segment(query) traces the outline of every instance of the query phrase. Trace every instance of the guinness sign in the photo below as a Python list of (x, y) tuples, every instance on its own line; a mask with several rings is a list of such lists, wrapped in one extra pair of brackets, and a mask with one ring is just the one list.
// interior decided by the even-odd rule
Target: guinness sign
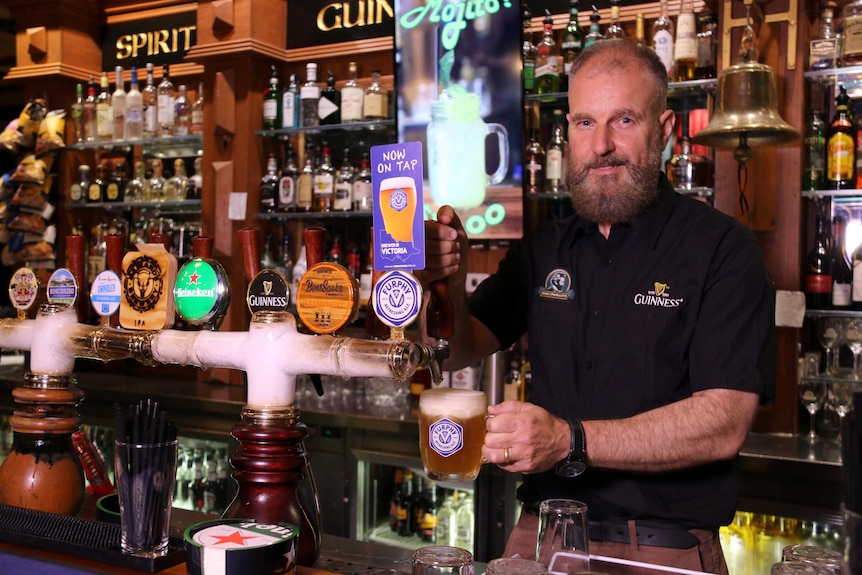
[(394, 35), (394, 0), (311, 0), (303, 2), (288, 2), (287, 49), (301, 48), (390, 36)]
[(180, 63), (196, 41), (196, 12), (191, 11), (178, 14), (144, 20), (111, 24), (106, 27), (102, 45), (102, 70), (113, 70), (118, 64), (126, 69), (135, 66), (142, 69), (148, 62), (156, 65)]

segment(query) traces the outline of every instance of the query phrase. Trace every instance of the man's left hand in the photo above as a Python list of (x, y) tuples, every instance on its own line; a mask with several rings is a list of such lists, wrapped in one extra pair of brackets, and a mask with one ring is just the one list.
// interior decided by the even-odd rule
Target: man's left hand
[(570, 445), (570, 429), (568, 423), (533, 404), (511, 400), (507, 400), (499, 404), (488, 407), (488, 411), (491, 416), (486, 421), (486, 435), (482, 453), (486, 460), (499, 466), (506, 471), (524, 473), (535, 473), (553, 469), (557, 462), (568, 456)]

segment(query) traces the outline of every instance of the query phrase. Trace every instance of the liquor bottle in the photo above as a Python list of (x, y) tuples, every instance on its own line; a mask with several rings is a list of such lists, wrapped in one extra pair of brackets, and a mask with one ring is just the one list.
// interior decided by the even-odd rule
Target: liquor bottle
[(313, 206), (314, 184), (314, 169), (312, 151), (308, 145), (305, 152), (304, 166), (298, 178), (297, 211), (304, 212), (311, 211)]
[(831, 306), (836, 309), (850, 309), (852, 302), (852, 294), (853, 272), (848, 262), (845, 241), (845, 219), (839, 215), (833, 218), (833, 230), (830, 262), (832, 273), (832, 291)]
[(673, 76), (674, 50), (674, 33), (673, 24), (668, 15), (668, 0), (660, 0), (660, 16), (654, 21), (651, 32), (652, 44), (653, 49), (664, 64), (667, 70), (669, 78)]
[(222, 515), (227, 508), (233, 496), (229, 487), (232, 485), (228, 470), (228, 464), (221, 458), (218, 463), (217, 472), (217, 479), (218, 487), (216, 492), (217, 502), (217, 514)]
[(845, 5), (843, 11), (843, 30), (841, 43), (842, 47), (841, 66), (850, 66), (862, 63), (862, 0), (853, 0)]
[(78, 168), (79, 174), (78, 179), (70, 186), (70, 201), (74, 204), (83, 204), (86, 200), (90, 184), (90, 169), (89, 165), (80, 165)]
[(824, 168), (826, 143), (825, 132), (825, 124), (822, 119), (820, 110), (814, 109), (811, 113), (811, 117), (805, 126), (803, 142), (803, 150), (804, 154), (802, 176), (802, 191), (816, 191), (824, 188), (825, 178)]
[(348, 245), (346, 267), (351, 274), (358, 282), (361, 276), (362, 271), (361, 266), (361, 258), (359, 248), (352, 240)]
[(87, 273), (88, 278), (87, 285), (92, 285), (97, 275), (106, 269), (107, 264), (106, 260), (107, 250), (105, 237), (108, 232), (108, 226), (106, 222), (101, 222), (93, 227), (91, 231), (92, 239), (89, 246)]
[(289, 78), (289, 84), (282, 94), (282, 119), (281, 128), (296, 128), (301, 126), (300, 110), (301, 110), (298, 81), (296, 74), (291, 74)]
[(204, 488), (202, 462), (198, 461), (195, 465), (194, 476), (189, 485), (189, 492), (192, 503), (192, 509), (195, 511), (204, 511)]
[(644, 14), (638, 13), (636, 15), (635, 38), (635, 43), (641, 46), (646, 46), (645, 33), (644, 18)]
[(157, 88), (157, 113), (158, 135), (164, 137), (173, 135), (175, 103), (175, 96), (174, 87), (169, 76), (169, 64), (163, 65), (162, 79)]
[(474, 501), (470, 492), (465, 492), (460, 504), (455, 514), (454, 523), (454, 539), (453, 546), (469, 550), (473, 550), (475, 517), (474, 510)]
[(186, 180), (184, 196), (187, 199), (200, 199), (202, 190), (202, 157), (196, 157), (193, 163), (193, 174)]
[(90, 182), (87, 193), (87, 203), (99, 203), (104, 201), (103, 191), (103, 187), (106, 186), (106, 182), (108, 175), (108, 169), (106, 160), (102, 160), (97, 167), (97, 177)]
[(165, 198), (165, 189), (164, 191), (166, 180), (162, 175), (163, 169), (163, 165), (161, 159), (152, 159), (150, 165), (152, 172), (148, 182), (148, 186), (150, 197), (144, 199), (147, 201), (163, 201)]
[(852, 254), (852, 269), (851, 292), (851, 307), (855, 310), (862, 310), (862, 243), (861, 241)]
[(403, 476), (401, 494), (401, 500), (398, 508), (397, 525), (397, 534), (403, 537), (408, 537), (412, 535), (411, 528), (411, 517), (413, 514), (413, 471), (408, 468), (403, 471)]
[(436, 494), (436, 487), (432, 480), (427, 480), (425, 484), (424, 495), (423, 499), (425, 503), (423, 514), (421, 518), (419, 531), (420, 539), (425, 543), (436, 543), (436, 529), (438, 521), (437, 513), (438, 513)]
[(84, 134), (86, 142), (93, 142), (97, 140), (98, 136), (98, 117), (96, 89), (93, 76), (91, 74), (87, 86), (87, 95), (83, 104), (83, 114)]
[(531, 194), (542, 193), (544, 190), (544, 175), (545, 153), (539, 141), (538, 129), (534, 128), (531, 132), (531, 136), (525, 150), (525, 174), (524, 185), (526, 193)]
[(282, 109), (281, 96), (276, 65), (272, 65), (269, 84), (263, 95), (263, 115), (262, 128), (265, 130), (276, 129), (282, 126), (282, 119), (281, 115)]
[(360, 167), (352, 182), (352, 195), (353, 209), (357, 211), (371, 211), (373, 207), (373, 196), (372, 177), (368, 152), (363, 152)]
[(336, 235), (333, 239), (330, 249), (325, 260), (343, 266), (345, 263), (345, 261), (341, 245), (341, 241), (340, 236)]
[(560, 73), (564, 71), (561, 68), (563, 61), (561, 48), (556, 45), (553, 36), (553, 20), (550, 13), (546, 8), (546, 16), (543, 22), (543, 38), (536, 48), (536, 59), (535, 78), (536, 90), (537, 94), (555, 93), (560, 91)]
[(410, 528), (411, 534), (420, 535), (420, 528), (423, 515), (427, 506), (425, 499), (424, 484), (423, 477), (418, 474), (414, 474), (413, 488), (414, 498), (413, 512), (411, 518), (411, 526)]
[(135, 175), (126, 185), (123, 194), (123, 202), (139, 202), (149, 195), (148, 190), (148, 183), (146, 177), (146, 165), (142, 160), (135, 163)]
[(113, 123), (112, 128), (112, 135), (114, 140), (123, 140), (127, 138), (125, 133), (126, 125), (127, 92), (125, 90), (123, 75), (123, 66), (115, 66), (115, 89), (112, 95), (111, 101), (112, 119)]
[(712, 162), (707, 158), (692, 151), (692, 143), (689, 130), (689, 111), (685, 110), (680, 113), (681, 119), (680, 152), (674, 155), (667, 161), (665, 169), (666, 175), (676, 190), (691, 190), (695, 188), (712, 188), (713, 169)]
[(296, 297), (298, 290), (298, 285), (307, 270), (307, 260), (305, 243), (303, 242), (300, 249), (298, 258), (293, 268), (293, 274), (290, 292), (290, 298), (291, 306), (296, 306)]
[(706, 79), (715, 78), (717, 74), (717, 53), (718, 47), (717, 24), (717, 15), (714, 13), (699, 14), (697, 18), (700, 30), (697, 34), (697, 65), (694, 76), (698, 79)]
[(817, 214), (816, 219), (814, 244), (806, 259), (805, 293), (807, 309), (825, 309), (831, 305), (832, 295), (832, 280), (830, 255), (828, 247), (828, 232), (826, 226), (826, 220), (822, 214)]
[(395, 473), (395, 479), (393, 495), (390, 500), (389, 525), (391, 532), (397, 532), (398, 528), (398, 512), (401, 502), (401, 492), (403, 477), (403, 470), (400, 468), (396, 468)]
[(826, 144), (826, 187), (837, 189), (845, 189), (852, 188), (857, 184), (854, 171), (856, 154), (856, 131), (850, 111), (850, 99), (844, 87), (839, 85), (839, 94), (836, 98), (836, 107), (833, 119), (829, 126)]
[(363, 101), (363, 116), (364, 120), (369, 121), (386, 119), (388, 116), (388, 98), (387, 94), (381, 87), (379, 83), (381, 73), (379, 69), (374, 69), (371, 73), (371, 83), (366, 89)]
[(277, 159), (270, 153), (267, 164), (267, 172), (262, 176), (259, 189), (260, 199), (260, 212), (275, 212), (279, 183)]
[(578, 4), (578, 0), (570, 0), (569, 4), (570, 12), (570, 17), (562, 41), (562, 48), (564, 67), (563, 74), (567, 77), (571, 67), (577, 57), (583, 48), (583, 31), (579, 23)]
[(203, 82), (199, 82), (194, 103), (193, 102), (191, 113), (191, 120), (190, 133), (195, 135), (203, 133), (204, 121), (204, 101)]
[(809, 41), (809, 69), (818, 70), (836, 67), (839, 60), (841, 45), (841, 39), (834, 29), (834, 11), (837, 5), (831, 1), (827, 1), (821, 11), (819, 31), (816, 37)]
[(328, 70), (327, 75), (326, 85), (322, 91), (318, 105), (318, 114), (321, 125), (341, 124), (341, 93), (335, 87), (335, 78), (332, 72)]
[(332, 209), (335, 211), (351, 211), (353, 208), (352, 193), (354, 174), (354, 170), (349, 157), (349, 148), (345, 147), (343, 157), (334, 185), (334, 192)]
[(350, 61), (349, 65), (347, 82), (343, 86), (341, 92), (341, 122), (346, 123), (361, 122), (363, 118), (364, 89), (359, 84), (357, 80), (358, 70), (358, 66), (356, 62)]
[(535, 45), (532, 41), (532, 35), (531, 26), (532, 14), (526, 3), (522, 2), (522, 47), (521, 51), (523, 70), (523, 89), (525, 94), (531, 94), (535, 93), (535, 73), (537, 54)]
[(143, 95), (139, 88), (137, 73), (137, 68), (133, 65), (130, 70), (131, 76), (130, 89), (126, 96), (125, 131), (125, 138), (128, 140), (134, 140), (141, 139), (143, 135), (144, 109), (143, 106)]
[(166, 180), (165, 185), (165, 199), (171, 201), (184, 200), (186, 191), (186, 183), (188, 179), (186, 174), (185, 163), (182, 158), (176, 158), (173, 165), (175, 174)]
[(75, 100), (70, 107), (72, 124), (72, 139), (74, 143), (81, 143), (86, 141), (84, 127), (84, 106), (83, 85), (80, 83), (76, 83), (76, 95)]
[(302, 126), (305, 127), (317, 126), (319, 123), (318, 108), (318, 104), (320, 96), (320, 88), (317, 82), (317, 65), (314, 63), (308, 63), (306, 67), (307, 76), (307, 80), (302, 86), (300, 90)]
[(187, 85), (180, 85), (178, 89), (178, 93), (175, 100), (174, 129), (173, 135), (178, 136), (188, 136), (191, 130), (192, 114), (192, 104), (189, 100), (187, 94)]
[(107, 73), (103, 71), (100, 80), (100, 91), (96, 99), (97, 123), (97, 139), (102, 142), (111, 141), (113, 132), (113, 115), (111, 105), (111, 95), (109, 91), (109, 83)]
[(457, 494), (457, 491), (451, 496), (446, 496), (442, 504), (439, 508), (437, 514), (437, 525), (435, 531), (435, 541), (437, 545), (451, 546), (453, 542), (454, 526), (454, 498)]
[(562, 110), (556, 109), (553, 113), (553, 119), (552, 132), (548, 144), (545, 156), (545, 184), (544, 191), (548, 193), (560, 193), (565, 191), (563, 184), (563, 179), (566, 162), (565, 160), (566, 146), (565, 136), (564, 117)]
[(126, 173), (126, 166), (125, 162), (119, 162), (113, 165), (107, 182), (106, 183), (104, 199), (108, 202), (117, 202), (122, 201), (123, 197), (122, 193), (127, 182)]
[(147, 80), (146, 85), (143, 91), (144, 121), (143, 129), (144, 137), (150, 138), (158, 136), (158, 102), (157, 89), (154, 82), (154, 67), (152, 63), (146, 63), (147, 75)]
[(314, 172), (313, 195), (313, 211), (320, 212), (328, 212), (332, 210), (333, 206), (334, 184), (334, 168), (332, 165), (330, 147), (324, 143), (321, 152), (321, 160)]
[(585, 38), (585, 48), (589, 47), (595, 43), (604, 39), (600, 29), (600, 21), (601, 17), (598, 10), (594, 5), (590, 18), (590, 26), (589, 31)]
[(293, 148), (288, 141), (286, 145), (286, 156), (285, 165), (279, 181), (278, 196), (278, 210), (284, 212), (291, 212), (296, 210), (297, 204), (297, 199), (299, 171), (296, 162), (296, 156)]
[(625, 31), (619, 23), (620, 11), (619, 0), (610, 0), (610, 18), (611, 22), (606, 31), (605, 38), (625, 38)]
[(203, 512), (214, 514), (218, 513), (218, 496), (217, 494), (218, 488), (216, 462), (212, 461), (207, 469), (207, 476), (203, 488)]
[(680, 12), (677, 19), (676, 34), (674, 49), (674, 76), (677, 81), (686, 81), (695, 79), (695, 70), (697, 66), (697, 36), (696, 21), (693, 4), (693, 0), (682, 0)]

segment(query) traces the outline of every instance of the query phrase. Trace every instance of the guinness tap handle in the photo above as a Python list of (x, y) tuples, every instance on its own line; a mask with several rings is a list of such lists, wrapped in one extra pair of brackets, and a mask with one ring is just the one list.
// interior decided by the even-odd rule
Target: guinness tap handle
[(309, 269), (314, 265), (324, 260), (325, 237), (326, 231), (324, 228), (317, 226), (309, 226), (303, 230), (303, 237), (306, 248), (306, 252), (307, 268)]
[(89, 303), (86, 294), (89, 290), (84, 288), (86, 279), (84, 259), (85, 241), (84, 236), (80, 235), (68, 235), (66, 240), (69, 268), (79, 288), (78, 298), (75, 303), (78, 322), (84, 322), (87, 320)]
[(211, 259), (212, 255), (214, 241), (212, 237), (200, 235), (192, 237), (193, 254), (195, 258), (207, 259)]
[(244, 228), (239, 231), (239, 237), (243, 256), (246, 284), (250, 284), (254, 278), (260, 271), (260, 230), (256, 228)]

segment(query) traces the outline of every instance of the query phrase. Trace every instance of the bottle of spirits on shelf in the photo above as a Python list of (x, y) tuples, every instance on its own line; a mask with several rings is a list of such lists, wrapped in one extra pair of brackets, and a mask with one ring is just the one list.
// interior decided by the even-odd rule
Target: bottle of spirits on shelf
[(282, 94), (282, 119), (281, 128), (297, 128), (301, 126), (300, 112), (301, 108), (298, 80), (296, 74), (291, 74), (289, 78), (289, 84)]
[(832, 273), (832, 293), (831, 306), (836, 309), (850, 309), (852, 302), (852, 292), (853, 272), (848, 262), (845, 241), (845, 220), (841, 215), (833, 217), (833, 230), (830, 262)]
[(162, 79), (157, 88), (157, 110), (158, 136), (164, 137), (173, 135), (175, 103), (175, 90), (169, 76), (169, 65), (165, 64), (163, 67)]
[(696, 20), (694, 12), (693, 0), (682, 0), (680, 12), (677, 19), (676, 34), (674, 46), (674, 76), (676, 81), (687, 81), (695, 79), (695, 70), (697, 66), (697, 35)]
[(826, 186), (835, 189), (850, 189), (856, 185), (855, 170), (856, 148), (856, 131), (850, 109), (851, 101), (843, 85), (839, 87), (839, 93), (836, 99), (836, 107), (834, 115), (829, 127), (826, 145)]
[(113, 114), (111, 106), (111, 95), (109, 91), (109, 82), (107, 73), (103, 71), (101, 75), (100, 84), (100, 91), (96, 99), (97, 121), (97, 131), (98, 141), (103, 142), (111, 141), (113, 132)]
[(354, 170), (349, 157), (349, 148), (345, 147), (342, 161), (337, 174), (334, 186), (333, 206), (332, 207), (334, 211), (351, 211), (353, 207), (352, 196), (352, 184), (354, 177)]
[(843, 30), (841, 43), (842, 47), (841, 66), (850, 66), (862, 64), (862, 0), (853, 0), (844, 6), (843, 13)]
[(277, 69), (275, 65), (271, 65), (271, 73), (268, 86), (263, 95), (263, 115), (262, 128), (265, 130), (275, 129), (281, 127), (281, 112), (282, 104)]
[(75, 99), (70, 108), (70, 114), (72, 122), (72, 139), (73, 143), (82, 143), (86, 141), (85, 137), (84, 122), (84, 104), (83, 85), (77, 82)]
[(185, 163), (182, 158), (175, 158), (173, 165), (174, 173), (165, 183), (165, 199), (170, 201), (185, 200), (186, 184), (188, 179), (186, 174)]
[(625, 38), (625, 31), (619, 23), (620, 11), (619, 0), (610, 0), (610, 23), (606, 31), (605, 36), (607, 38)]
[(308, 63), (306, 67), (307, 80), (302, 86), (300, 91), (302, 127), (311, 127), (319, 125), (318, 106), (320, 95), (320, 87), (317, 81), (317, 63)]
[(87, 193), (87, 203), (99, 203), (104, 201), (103, 188), (105, 187), (108, 176), (108, 168), (106, 160), (102, 160), (99, 164), (97, 170), (97, 177), (90, 182)]
[(564, 33), (562, 43), (562, 49), (564, 66), (563, 73), (566, 78), (570, 69), (575, 60), (583, 48), (583, 31), (579, 23), (578, 4), (578, 0), (569, 0), (569, 11), (570, 15), (568, 24)]
[(645, 31), (645, 25), (644, 23), (645, 19), (643, 13), (636, 14), (635, 37), (635, 43), (641, 46), (646, 46)]
[(276, 206), (279, 182), (277, 160), (273, 154), (270, 153), (267, 164), (267, 172), (262, 176), (259, 189), (260, 207), (260, 212), (271, 212), (275, 211)]
[(193, 174), (186, 180), (184, 196), (187, 199), (198, 200), (201, 196), (203, 180), (202, 173), (202, 158), (199, 156), (195, 158), (193, 165)]
[(715, 78), (717, 74), (717, 52), (718, 48), (717, 15), (713, 13), (698, 14), (698, 23), (701, 29), (697, 34), (697, 65), (694, 76), (698, 79), (706, 79)]
[(277, 209), (282, 212), (291, 212), (296, 210), (297, 202), (297, 191), (299, 172), (296, 160), (296, 155), (291, 144), (288, 140), (285, 146), (286, 150), (285, 155), (286, 156), (285, 165), (280, 177), (278, 191), (278, 202)]
[(125, 132), (126, 128), (127, 96), (124, 83), (122, 66), (115, 66), (115, 89), (112, 95), (111, 104), (113, 125), (112, 130), (113, 140), (125, 140), (126, 136)]
[(154, 82), (154, 67), (152, 63), (146, 63), (147, 77), (146, 85), (143, 91), (144, 120), (143, 133), (145, 138), (152, 138), (158, 136), (158, 102), (157, 89)]
[(91, 74), (87, 87), (87, 94), (83, 104), (83, 114), (84, 134), (86, 142), (95, 142), (98, 137), (98, 121), (97, 98), (94, 78)]
[(654, 50), (664, 64), (668, 72), (668, 78), (673, 77), (674, 49), (674, 33), (673, 24), (668, 15), (668, 0), (660, 0), (660, 16), (653, 23), (651, 36), (652, 40), (652, 46)]
[(535, 82), (535, 74), (537, 55), (537, 50), (535, 45), (532, 41), (532, 35), (531, 26), (532, 14), (526, 3), (522, 3), (522, 47), (521, 51), (523, 70), (523, 88), (525, 94), (534, 94), (536, 89)]
[(133, 65), (130, 70), (131, 78), (130, 89), (126, 96), (125, 131), (125, 138), (128, 140), (134, 140), (141, 139), (143, 135), (144, 110), (143, 105), (143, 95), (139, 88), (137, 73), (137, 68)]
[(814, 109), (811, 113), (811, 117), (805, 126), (803, 142), (803, 150), (802, 191), (816, 191), (824, 188), (825, 176), (825, 148), (826, 144), (825, 129), (825, 124), (822, 118), (820, 110)]
[(371, 82), (364, 94), (363, 107), (363, 117), (365, 121), (383, 120), (388, 117), (388, 98), (387, 94), (381, 87), (379, 82), (381, 73), (379, 69), (373, 69), (371, 75)]
[(165, 189), (164, 191), (166, 180), (162, 175), (163, 169), (163, 165), (161, 159), (151, 159), (150, 164), (151, 174), (149, 180), (149, 187), (150, 197), (145, 199), (145, 201), (163, 201), (165, 198)]
[(199, 82), (193, 105), (191, 111), (191, 118), (190, 133), (196, 135), (203, 134), (204, 118), (204, 101), (203, 82)]
[(851, 304), (852, 309), (857, 310), (862, 310), (862, 242), (860, 242), (853, 252), (852, 257)]
[(669, 180), (677, 190), (691, 190), (697, 188), (712, 188), (713, 169), (712, 162), (707, 158), (692, 151), (692, 143), (689, 130), (689, 111), (685, 110), (679, 113), (681, 118), (680, 152), (672, 156), (667, 162), (665, 171)]
[(126, 175), (125, 177), (126, 165), (124, 161), (122, 162), (114, 163), (110, 171), (109, 177), (106, 183), (104, 194), (104, 201), (111, 202), (117, 202), (122, 201), (123, 197), (122, 192), (124, 190), (126, 182)]
[(146, 164), (142, 160), (135, 163), (135, 175), (126, 185), (123, 194), (123, 202), (138, 202), (143, 201), (149, 195), (148, 190), (148, 183), (146, 177)]
[(589, 31), (585, 39), (585, 48), (589, 47), (595, 43), (605, 39), (601, 32), (600, 25), (601, 16), (598, 10), (594, 5), (590, 18), (590, 26)]
[(539, 94), (556, 93), (560, 91), (560, 75), (563, 71), (562, 67), (563, 61), (561, 48), (555, 43), (553, 35), (553, 21), (550, 11), (546, 10), (546, 16), (543, 22), (543, 38), (536, 48), (536, 63), (535, 74), (536, 92)]
[(357, 211), (371, 211), (373, 207), (373, 199), (372, 176), (368, 151), (363, 151), (359, 170), (352, 181), (352, 195), (353, 209)]
[(834, 15), (837, 4), (830, 0), (823, 3), (820, 19), (819, 31), (816, 37), (809, 41), (809, 70), (820, 70), (836, 67), (839, 60), (841, 44), (841, 38), (834, 28)]
[(107, 252), (105, 236), (108, 232), (108, 223), (102, 222), (93, 227), (91, 231), (92, 238), (89, 247), (87, 272), (88, 280), (88, 285), (92, 285), (97, 275), (106, 269), (107, 264), (106, 259)]
[(341, 93), (335, 87), (335, 78), (332, 72), (328, 70), (326, 84), (321, 94), (318, 106), (318, 114), (320, 121), (320, 125), (332, 125), (341, 123)]
[(832, 282), (831, 263), (828, 245), (828, 231), (826, 225), (826, 220), (822, 213), (818, 213), (816, 217), (814, 245), (806, 257), (805, 293), (807, 309), (825, 309), (830, 307), (832, 298)]
[(549, 139), (545, 156), (546, 161), (545, 166), (545, 184), (544, 191), (547, 193), (561, 193), (565, 191), (564, 184), (564, 175), (566, 163), (566, 147), (564, 117), (562, 110), (556, 109), (553, 113), (553, 121), (551, 135)]
[(314, 172), (313, 211), (320, 212), (327, 212), (332, 211), (333, 206), (334, 184), (334, 169), (332, 164), (330, 147), (324, 142), (321, 152), (321, 160)]
[(313, 153), (310, 146), (306, 146), (305, 152), (304, 165), (298, 180), (297, 207), (297, 211), (303, 212), (307, 212), (311, 211), (313, 206), (314, 184), (314, 174)]
[(192, 116), (192, 104), (188, 98), (186, 85), (179, 85), (178, 92), (175, 102), (175, 109), (174, 132), (174, 136), (188, 136), (191, 130)]
[(357, 83), (358, 67), (357, 62), (349, 61), (348, 79), (342, 88), (341, 93), (341, 121), (345, 123), (361, 122), (363, 118), (364, 89)]
[(85, 203), (90, 185), (90, 166), (83, 164), (78, 166), (79, 175), (76, 181), (70, 186), (70, 200), (72, 204), (80, 204)]
[(525, 150), (525, 177), (524, 182), (525, 192), (529, 194), (535, 194), (544, 192), (544, 174), (545, 154), (540, 142), (539, 137), (538, 129), (532, 128), (531, 135)]

